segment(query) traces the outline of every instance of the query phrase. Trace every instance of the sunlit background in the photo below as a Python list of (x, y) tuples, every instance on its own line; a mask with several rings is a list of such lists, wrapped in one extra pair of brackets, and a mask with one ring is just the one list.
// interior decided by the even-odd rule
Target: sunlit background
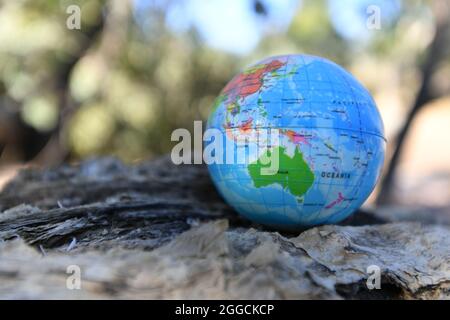
[[(384, 171), (390, 175), (383, 183), (384, 196), (377, 200), (381, 203), (450, 207), (450, 62), (448, 49), (449, 9), (446, 0), (425, 1), (377, 0), (183, 0), (87, 1), (63, 0), (0, 0), (0, 185), (4, 184), (25, 163), (51, 167), (65, 161), (74, 162), (89, 157), (107, 155), (117, 156), (127, 162), (151, 158), (166, 153), (171, 149), (170, 134), (176, 127), (192, 128), (193, 120), (207, 119), (214, 98), (226, 83), (239, 69), (264, 57), (277, 54), (305, 53), (323, 56), (345, 66), (371, 91), (383, 116), (389, 150)], [(81, 30), (69, 30), (66, 24), (68, 18), (67, 7), (77, 5), (81, 10)], [(375, 7), (380, 13), (380, 28), (373, 28), (367, 25)], [(394, 161), (389, 162), (400, 140), (400, 147)]]

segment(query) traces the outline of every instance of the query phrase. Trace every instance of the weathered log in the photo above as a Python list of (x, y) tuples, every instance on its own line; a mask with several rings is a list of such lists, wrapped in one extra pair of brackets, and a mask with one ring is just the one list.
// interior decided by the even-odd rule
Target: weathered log
[[(155, 161), (129, 166), (110, 158), (87, 161), (75, 166), (66, 166), (50, 169), (35, 169), (22, 171), (5, 189), (0, 196), (0, 263), (0, 298), (296, 298), (450, 298), (450, 231), (448, 225), (438, 225), (430, 219), (426, 224), (399, 221), (392, 223), (386, 213), (360, 211), (339, 225), (313, 228), (296, 233), (280, 233), (253, 224), (237, 215), (217, 194), (204, 166), (174, 166), (166, 156)], [(82, 272), (82, 290), (69, 290), (66, 286), (68, 265), (78, 265)], [(372, 266), (381, 271), (381, 289), (369, 289), (366, 283)]]

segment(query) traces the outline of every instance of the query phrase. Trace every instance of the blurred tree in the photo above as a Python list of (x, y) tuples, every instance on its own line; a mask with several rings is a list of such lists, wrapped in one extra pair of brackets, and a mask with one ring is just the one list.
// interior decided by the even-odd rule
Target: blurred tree
[[(28, 161), (34, 159), (49, 141), (57, 141), (51, 144), (60, 150), (62, 145), (57, 140), (62, 127), (64, 114), (60, 112), (70, 104), (70, 98), (68, 88), (69, 78), (74, 67), (94, 41), (96, 36), (102, 30), (102, 21), (100, 12), (93, 14), (92, 1), (87, 8), (82, 31), (70, 31), (64, 27), (66, 17), (57, 2), (35, 1), (22, 1), (1, 3), (0, 12), (1, 17), (0, 38), (2, 44), (0, 48), (0, 87), (5, 88), (1, 94), (3, 98), (0, 102), (1, 110), (0, 123), (2, 128), (0, 137), (0, 141), (5, 145), (5, 151), (2, 156), (2, 161)], [(58, 151), (43, 157), (44, 163), (49, 164), (53, 161), (60, 162), (65, 156)], [(52, 101), (56, 101), (58, 109), (54, 110)], [(58, 119), (52, 123), (51, 118)], [(51, 113), (57, 116), (52, 118)]]
[(416, 117), (423, 108), (433, 100), (441, 97), (445, 94), (449, 94), (449, 92), (436, 92), (433, 87), (433, 83), (432, 79), (439, 67), (442, 67), (443, 62), (449, 60), (450, 26), (450, 4), (445, 0), (433, 0), (432, 5), (436, 28), (433, 39), (426, 53), (420, 68), (420, 85), (416, 97), (403, 125), (394, 140), (395, 146), (387, 171), (382, 180), (380, 191), (377, 198), (377, 204), (387, 204), (395, 201), (395, 194), (394, 190), (395, 182), (395, 178), (402, 153), (405, 140), (413, 122)]
[(324, 56), (332, 60), (337, 61), (342, 64), (347, 64), (352, 52), (348, 50), (350, 46), (345, 41), (336, 31), (332, 26), (326, 0), (304, 0), (301, 8), (293, 20), (288, 32), (288, 39), (293, 42), (301, 52), (305, 52), (313, 55)]

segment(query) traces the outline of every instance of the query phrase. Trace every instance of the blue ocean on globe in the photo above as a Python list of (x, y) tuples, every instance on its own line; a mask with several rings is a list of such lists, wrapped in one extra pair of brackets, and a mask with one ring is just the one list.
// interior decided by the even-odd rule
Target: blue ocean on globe
[[(236, 158), (244, 153), (246, 161), (227, 161), (209, 164), (208, 168), (215, 186), (227, 203), (243, 216), (255, 222), (282, 229), (296, 229), (312, 225), (336, 223), (344, 219), (361, 206), (372, 192), (380, 175), (384, 159), (386, 142), (381, 116), (371, 95), (351, 74), (338, 65), (324, 58), (307, 55), (287, 55), (267, 58), (245, 69), (229, 82), (217, 98), (207, 124), (207, 129), (218, 129), (225, 136), (221, 144), (225, 154), (230, 153)], [(277, 154), (278, 164), (277, 171), (266, 175), (261, 169), (269, 166), (266, 159)], [(278, 138), (274, 144), (266, 132), (276, 134)]]

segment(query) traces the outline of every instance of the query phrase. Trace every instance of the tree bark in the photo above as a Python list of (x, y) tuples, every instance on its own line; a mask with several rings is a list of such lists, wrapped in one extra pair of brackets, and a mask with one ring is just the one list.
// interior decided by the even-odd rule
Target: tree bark
[[(449, 298), (450, 264), (448, 249), (450, 242), (450, 219), (440, 225), (431, 220), (424, 223), (389, 220), (396, 214), (391, 210), (382, 214), (361, 210), (339, 225), (317, 227), (295, 233), (280, 233), (252, 223), (238, 216), (217, 194), (204, 166), (174, 166), (167, 156), (153, 161), (129, 167), (112, 158), (88, 160), (75, 166), (63, 166), (51, 169), (29, 169), (21, 172), (3, 191), (0, 199), (0, 298), (61, 298), (65, 299), (122, 298), (217, 298), (334, 299)], [(67, 268), (74, 265), (81, 269), (81, 290), (67, 290)], [(370, 289), (371, 277), (373, 270), (380, 272), (380, 289)]]

